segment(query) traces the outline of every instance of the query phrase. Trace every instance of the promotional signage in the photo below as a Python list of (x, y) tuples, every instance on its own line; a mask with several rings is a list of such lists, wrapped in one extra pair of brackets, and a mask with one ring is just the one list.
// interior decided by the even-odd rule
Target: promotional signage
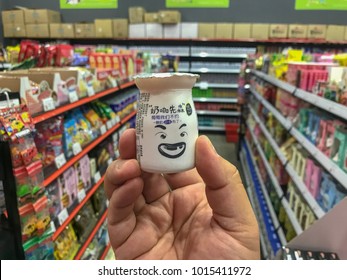
[(118, 8), (118, 0), (60, 0), (60, 8), (63, 9), (113, 9)]
[(296, 0), (295, 5), (295, 9), (298, 10), (347, 10), (347, 1), (345, 0)]
[(229, 0), (212, 0), (214, 1), (208, 0), (166, 0), (166, 7), (169, 8), (229, 8)]

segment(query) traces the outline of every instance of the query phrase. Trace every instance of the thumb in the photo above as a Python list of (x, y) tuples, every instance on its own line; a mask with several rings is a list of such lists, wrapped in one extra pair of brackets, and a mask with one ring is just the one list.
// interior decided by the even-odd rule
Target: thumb
[(209, 139), (205, 136), (201, 136), (197, 139), (196, 146), (196, 167), (198, 172), (204, 181), (206, 186), (206, 194), (208, 202), (213, 211), (213, 217), (220, 226), (226, 230), (231, 231), (239, 230), (238, 229), (240, 225), (251, 226), (257, 225), (257, 224), (254, 214), (237, 168), (217, 154), (215, 149)]

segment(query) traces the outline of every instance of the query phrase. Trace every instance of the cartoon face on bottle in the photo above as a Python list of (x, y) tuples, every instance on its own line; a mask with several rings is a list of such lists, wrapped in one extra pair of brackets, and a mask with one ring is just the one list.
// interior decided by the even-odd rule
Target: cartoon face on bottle
[[(162, 156), (173, 159), (178, 158), (183, 155), (186, 149), (187, 143), (186, 145), (186, 140), (188, 136), (187, 129), (187, 124), (183, 123), (184, 124), (168, 124), (177, 127), (173, 128), (167, 129), (167, 125), (155, 125), (155, 138), (158, 143), (158, 151)], [(176, 141), (179, 139), (180, 141)]]

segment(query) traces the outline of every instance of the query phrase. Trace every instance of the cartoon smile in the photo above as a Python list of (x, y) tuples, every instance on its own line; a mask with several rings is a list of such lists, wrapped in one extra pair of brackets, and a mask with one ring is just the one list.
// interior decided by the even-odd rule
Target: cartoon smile
[(186, 147), (186, 143), (182, 142), (178, 142), (180, 143), (171, 144), (167, 143), (163, 143), (158, 146), (158, 150), (160, 154), (166, 157), (171, 158), (177, 158), (181, 156), (185, 151)]

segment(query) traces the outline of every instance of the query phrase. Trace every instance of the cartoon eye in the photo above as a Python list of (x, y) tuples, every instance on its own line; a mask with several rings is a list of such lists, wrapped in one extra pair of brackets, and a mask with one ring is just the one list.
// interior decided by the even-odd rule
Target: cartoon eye
[(166, 139), (167, 135), (166, 134), (162, 132), (157, 132), (159, 133), (156, 133), (157, 136), (158, 134), (161, 139)]
[(184, 132), (180, 133), (180, 136), (183, 137), (188, 135), (187, 132)]

